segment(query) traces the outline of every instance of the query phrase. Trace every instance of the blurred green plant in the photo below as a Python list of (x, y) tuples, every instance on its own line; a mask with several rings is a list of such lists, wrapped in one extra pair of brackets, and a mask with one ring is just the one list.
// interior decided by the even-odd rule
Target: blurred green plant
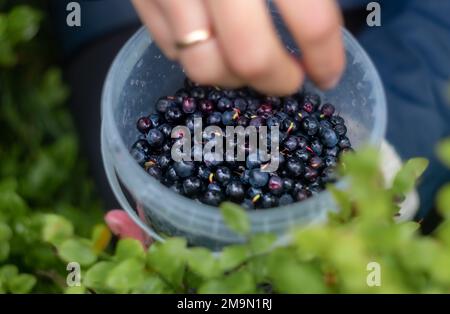
[[(50, 292), (62, 291), (65, 286), (66, 265), (55, 252), (54, 247), (58, 239), (75, 233), (80, 236), (90, 236), (93, 224), (102, 222), (101, 208), (93, 189), (93, 185), (87, 174), (85, 161), (80, 157), (77, 139), (71, 117), (65, 105), (69, 89), (62, 83), (61, 70), (48, 64), (52, 59), (45, 34), (38, 34), (44, 15), (37, 9), (24, 5), (11, 5), (10, 1), (0, 3), (0, 10), (8, 5), (8, 10), (0, 11), (0, 209), (0, 292), (26, 293), (31, 291)], [(66, 250), (71, 250), (71, 243), (61, 243)]]
[[(36, 47), (40, 42), (33, 40), (43, 15), (30, 7), (20, 6), (0, 15), (0, 131), (0, 292), (20, 293), (35, 292), (100, 293), (305, 293), (363, 293), (450, 292), (450, 183), (443, 188), (437, 197), (437, 205), (444, 221), (431, 236), (421, 236), (418, 224), (413, 222), (396, 223), (394, 217), (399, 208), (395, 201), (410, 191), (428, 163), (420, 158), (409, 160), (396, 176), (392, 187), (385, 188), (379, 169), (378, 152), (368, 149), (344, 156), (341, 172), (348, 177), (349, 185), (345, 190), (329, 187), (341, 209), (338, 213), (331, 213), (327, 224), (294, 229), (288, 242), (280, 243), (274, 234), (252, 234), (247, 215), (240, 207), (230, 203), (222, 203), (221, 210), (229, 228), (246, 239), (243, 243), (229, 246), (217, 255), (206, 248), (189, 247), (183, 238), (169, 238), (163, 243), (154, 243), (147, 251), (137, 240), (121, 239), (113, 249), (110, 244), (111, 234), (101, 222), (101, 211), (83, 162), (79, 155), (77, 140), (69, 114), (63, 105), (68, 93), (61, 80), (60, 70), (45, 65), (46, 55), (30, 53), (30, 45)], [(68, 288), (66, 282), (68, 262), (78, 262), (81, 267), (81, 285)], [(373, 262), (380, 264), (381, 285), (372, 287), (367, 284), (367, 265)], [(450, 139), (440, 145), (437, 151), (443, 162), (450, 166)]]

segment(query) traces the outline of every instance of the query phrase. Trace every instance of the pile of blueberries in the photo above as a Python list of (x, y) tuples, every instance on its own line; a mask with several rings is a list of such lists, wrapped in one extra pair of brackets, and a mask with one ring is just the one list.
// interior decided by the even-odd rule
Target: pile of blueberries
[[(270, 208), (302, 201), (323, 190), (326, 184), (336, 181), (336, 168), (339, 157), (342, 153), (353, 150), (346, 134), (347, 130), (344, 119), (335, 112), (335, 107), (330, 103), (321, 104), (320, 95), (302, 92), (286, 97), (277, 97), (265, 96), (250, 88), (232, 90), (209, 86), (200, 86), (186, 78), (183, 88), (179, 89), (174, 95), (160, 98), (155, 105), (156, 112), (138, 119), (137, 128), (141, 134), (131, 149), (131, 154), (144, 169), (163, 184), (180, 194), (215, 207), (224, 201), (230, 201), (240, 204), (247, 209)], [(247, 157), (245, 161), (216, 161), (205, 158), (201, 161), (185, 161), (175, 162), (171, 157), (171, 149), (177, 138), (171, 138), (172, 128), (181, 125), (186, 126), (193, 132), (195, 118), (202, 118), (204, 128), (210, 125), (220, 126), (225, 132), (225, 126), (253, 126), (257, 128), (264, 125), (268, 128), (278, 125), (280, 131), (279, 166), (276, 171), (269, 173), (260, 170), (265, 165), (256, 158)]]

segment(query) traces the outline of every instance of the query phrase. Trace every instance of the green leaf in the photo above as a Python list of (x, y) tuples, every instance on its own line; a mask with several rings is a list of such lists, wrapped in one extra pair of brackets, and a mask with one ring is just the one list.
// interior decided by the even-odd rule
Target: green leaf
[(198, 247), (200, 248), (194, 248), (190, 249), (187, 256), (188, 256), (187, 262), (190, 269), (195, 273), (200, 276), (204, 278), (211, 278), (219, 276), (222, 274), (222, 270), (221, 270), (219, 261), (217, 257), (213, 255), (213, 253), (207, 249)]
[(251, 253), (256, 255), (265, 253), (271, 250), (277, 240), (277, 236), (275, 234), (265, 233), (261, 233), (263, 234), (258, 234), (254, 235), (250, 238), (249, 245), (251, 252)]
[(71, 287), (67, 287), (64, 292), (66, 294), (85, 294), (86, 292), (86, 288), (82, 286), (75, 286)]
[(34, 276), (27, 274), (20, 274), (10, 279), (8, 283), (9, 290), (13, 293), (20, 294), (28, 293), (32, 290), (36, 283), (36, 279)]
[(10, 247), (9, 242), (8, 243), (5, 239), (4, 241), (0, 241), (0, 262), (6, 260), (9, 256), (10, 251)]
[(243, 208), (238, 205), (234, 203), (228, 202), (223, 202), (220, 206), (223, 217), (228, 227), (232, 230), (239, 234), (244, 235), (248, 234), (250, 230), (250, 223), (248, 217)]
[(63, 242), (59, 245), (58, 250), (59, 254), (64, 261), (69, 262), (78, 262), (80, 265), (87, 266), (93, 263), (97, 260), (97, 256), (90, 245), (83, 241), (75, 239), (68, 239)]
[(186, 244), (186, 240), (182, 238), (171, 238), (162, 243), (155, 243), (150, 246), (147, 255), (147, 262), (148, 266), (162, 276), (163, 278), (176, 287), (180, 287), (185, 270), (187, 254)]
[(137, 240), (129, 238), (125, 238), (127, 239), (121, 239), (118, 243), (116, 249), (115, 256), (118, 261), (122, 260), (134, 257), (134, 258), (143, 259), (145, 258), (145, 252), (142, 244)]
[(270, 257), (269, 266), (269, 276), (272, 280), (275, 290), (281, 293), (323, 293), (327, 292), (323, 276), (319, 270), (312, 265), (307, 263), (301, 263), (297, 261), (292, 253), (285, 249), (275, 251)]
[(450, 183), (448, 183), (442, 188), (440, 190), (437, 195), (437, 207), (440, 212), (446, 219), (450, 219)]
[(102, 261), (94, 265), (88, 269), (83, 279), (83, 284), (87, 287), (95, 290), (99, 290), (99, 292), (106, 288), (106, 280), (108, 276), (111, 271), (117, 264), (113, 262)]
[(450, 138), (447, 138), (438, 145), (437, 150), (437, 154), (440, 159), (446, 166), (450, 168)]
[(198, 292), (202, 294), (248, 294), (256, 292), (256, 285), (254, 280), (251, 274), (247, 271), (239, 271), (223, 277), (219, 279), (214, 279), (206, 282), (200, 287)]
[(5, 223), (1, 221), (0, 222), (0, 242), (3, 241), (8, 241), (12, 236), (12, 231), (10, 227)]
[(74, 231), (72, 223), (65, 218), (61, 216), (53, 214), (47, 214), (42, 216), (43, 223), (42, 232), (42, 237), (43, 241), (51, 243), (55, 245), (59, 244), (63, 241), (72, 236)]
[(158, 276), (155, 273), (154, 275), (146, 276), (140, 284), (135, 287), (132, 291), (133, 293), (146, 294), (159, 294), (168, 293), (172, 292), (165, 282)]
[(142, 262), (134, 258), (124, 260), (115, 266), (109, 273), (106, 279), (106, 285), (114, 291), (120, 293), (128, 293), (133, 289), (137, 287), (142, 283), (143, 277), (144, 266)]
[(222, 271), (227, 271), (232, 269), (236, 267), (241, 264), (248, 259), (250, 255), (250, 251), (248, 247), (243, 245), (231, 245), (224, 248), (219, 256), (220, 260), (219, 260)]
[(407, 161), (396, 175), (393, 182), (392, 190), (395, 195), (403, 195), (412, 190), (415, 184), (417, 179), (421, 176), (428, 166), (429, 163), (427, 159), (423, 158), (414, 158)]
[(10, 41), (15, 44), (16, 43), (28, 41), (34, 37), (38, 32), (41, 16), (40, 12), (34, 9), (29, 6), (17, 6), (8, 14), (8, 23), (7, 27), (8, 35)]
[(17, 266), (9, 264), (7, 265), (5, 265), (0, 268), (0, 281), (1, 281), (5, 283), (9, 282), (10, 280), (18, 275), (18, 270)]

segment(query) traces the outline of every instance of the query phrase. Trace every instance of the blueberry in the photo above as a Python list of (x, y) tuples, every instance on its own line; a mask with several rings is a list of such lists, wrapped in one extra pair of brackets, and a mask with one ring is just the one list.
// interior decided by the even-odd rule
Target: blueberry
[(272, 105), (268, 104), (262, 104), (257, 110), (257, 114), (262, 116), (265, 115), (271, 115), (272, 111), (273, 110)]
[(305, 167), (304, 178), (308, 181), (312, 182), (316, 180), (319, 174), (317, 170), (310, 167)]
[(182, 103), (184, 99), (189, 97), (190, 96), (187, 90), (183, 88), (181, 89), (179, 89), (175, 94), (175, 102), (179, 104), (183, 104)]
[(223, 90), (223, 94), (227, 97), (231, 99), (236, 98), (237, 96), (237, 92), (235, 90), (231, 89), (225, 89), (227, 90)]
[(165, 118), (168, 122), (173, 123), (179, 122), (182, 118), (183, 117), (183, 113), (180, 108), (176, 107), (172, 107), (168, 108), (165, 114)]
[(142, 117), (138, 119), (137, 126), (138, 131), (142, 133), (142, 134), (146, 134), (150, 129), (152, 126), (151, 120), (147, 117)]
[(249, 185), (249, 178), (250, 170), (244, 170), (240, 176), (240, 179), (242, 183), (247, 185), (248, 183)]
[(295, 157), (296, 157), (301, 160), (305, 162), (307, 162), (311, 157), (311, 153), (305, 149), (300, 149), (302, 150), (297, 150), (295, 153)]
[(235, 119), (233, 118), (235, 114), (235, 111), (227, 110), (229, 111), (225, 111), (222, 115), (222, 123), (226, 126), (233, 126), (235, 123)]
[(302, 110), (303, 110), (308, 113), (312, 113), (315, 109), (313, 104), (311, 102), (307, 101), (305, 101), (302, 106)]
[(175, 183), (177, 184), (170, 185), (170, 189), (176, 193), (178, 194), (182, 194), (184, 193), (183, 189), (183, 185), (180, 183)]
[(206, 165), (200, 164), (197, 169), (197, 174), (200, 178), (204, 180), (208, 180), (210, 177), (211, 171)]
[(302, 121), (302, 127), (303, 129), (307, 134), (311, 136), (316, 134), (317, 133), (319, 128), (319, 125), (318, 120), (311, 116), (307, 116), (309, 117), (305, 117)]
[(262, 162), (260, 158), (259, 153), (255, 152), (250, 154), (249, 155), (246, 160), (246, 165), (247, 169), (251, 169), (258, 168), (261, 166)]
[(273, 127), (277, 127), (278, 126), (279, 128), (280, 124), (280, 118), (275, 116), (271, 116), (273, 117), (268, 118), (266, 122), (267, 125), (269, 129)]
[(317, 110), (321, 103), (321, 99), (319, 95), (317, 94), (310, 93), (306, 93), (304, 96), (304, 102), (306, 102), (310, 103), (314, 106), (314, 110)]
[(164, 114), (169, 107), (171, 107), (172, 103), (172, 101), (166, 98), (160, 98), (157, 102), (155, 106), (157, 112)]
[(212, 90), (208, 95), (208, 100), (215, 102), (216, 102), (222, 97), (222, 93), (220, 91), (216, 90)]
[(149, 167), (146, 172), (156, 179), (159, 180), (162, 178), (162, 172), (160, 168), (156, 166), (152, 166), (154, 167)]
[(294, 98), (288, 97), (284, 99), (283, 106), (284, 112), (288, 114), (293, 116), (296, 115), (299, 109), (299, 105), (297, 101)]
[(149, 144), (146, 139), (142, 139), (137, 141), (133, 144), (132, 149), (136, 149), (142, 151), (144, 154), (149, 155), (151, 150), (151, 148)]
[(177, 175), (182, 178), (186, 178), (191, 176), (193, 175), (195, 170), (195, 166), (194, 162), (190, 161), (185, 161), (181, 160), (183, 161), (175, 162), (173, 166), (175, 170)]
[(336, 181), (337, 177), (337, 175), (335, 169), (332, 167), (326, 167), (322, 172), (321, 179), (323, 183), (331, 183)]
[(286, 164), (286, 168), (289, 174), (293, 177), (299, 177), (304, 171), (304, 167), (303, 162), (296, 158), (288, 158)]
[(319, 156), (315, 156), (311, 158), (309, 162), (309, 166), (313, 169), (319, 169), (321, 168), (323, 164), (323, 160)]
[(250, 199), (254, 199), (254, 198), (262, 195), (262, 193), (263, 193), (261, 188), (251, 186), (247, 191), (247, 194)]
[(218, 167), (215, 173), (214, 177), (219, 183), (223, 184), (227, 184), (230, 180), (232, 176), (231, 170), (227, 167), (225, 166), (222, 166)]
[(189, 196), (193, 196), (197, 194), (201, 191), (202, 185), (202, 183), (200, 179), (196, 177), (189, 177), (183, 181), (183, 190), (185, 195)]
[(233, 109), (232, 108), (233, 103), (232, 102), (229, 98), (223, 97), (217, 102), (217, 109), (222, 112), (229, 110)]
[(241, 182), (234, 180), (227, 184), (226, 190), (226, 194), (231, 200), (235, 202), (239, 202), (243, 200), (245, 195), (245, 192), (244, 187)]
[(270, 192), (275, 195), (279, 195), (282, 194), (283, 190), (283, 181), (280, 177), (276, 176), (271, 176), (268, 183), (268, 187)]
[(164, 118), (157, 113), (149, 115), (149, 118), (151, 121), (152, 126), (155, 128), (159, 127), (163, 122), (164, 124)]
[(249, 123), (249, 119), (248, 118), (244, 116), (240, 116), (236, 122), (238, 126), (247, 127)]
[(325, 167), (336, 167), (337, 163), (337, 161), (336, 157), (334, 157), (330, 155), (329, 155), (324, 158), (324, 163)]
[(220, 165), (223, 161), (216, 157), (220, 157), (221, 156), (216, 156), (216, 154), (209, 152), (202, 157), (206, 166), (210, 168), (215, 167)]
[(170, 124), (166, 123), (162, 124), (157, 129), (163, 134), (165, 138), (169, 138), (171, 137), (172, 127)]
[(252, 118), (249, 123), (249, 126), (253, 126), (257, 129), (265, 124), (265, 119), (262, 117), (258, 116), (253, 118)]
[(326, 103), (321, 108), (321, 114), (326, 117), (330, 117), (334, 114), (335, 110), (335, 108), (332, 104)]
[(311, 192), (303, 189), (296, 192), (295, 197), (297, 201), (303, 201), (310, 197), (311, 196)]
[(282, 206), (290, 204), (294, 202), (294, 201), (293, 197), (289, 194), (283, 194), (279, 199), (279, 205)]
[(241, 98), (235, 98), (233, 102), (234, 108), (239, 110), (242, 114), (243, 113), (246, 111), (247, 107), (247, 101), (245, 99)]
[(339, 152), (339, 148), (340, 147), (336, 146), (331, 148), (326, 148), (325, 153), (328, 156), (337, 157), (337, 156)]
[(338, 145), (341, 149), (348, 148), (352, 147), (351, 146), (351, 144), (348, 138), (344, 136), (345, 137), (343, 137), (339, 140)]
[(166, 169), (170, 164), (172, 160), (170, 154), (162, 154), (157, 157), (157, 162), (158, 166), (162, 169)]
[(196, 87), (192, 89), (190, 94), (191, 94), (192, 97), (196, 99), (202, 99), (206, 97), (206, 90), (204, 88), (200, 87)]
[(294, 181), (292, 179), (288, 178), (283, 178), (283, 189), (285, 192), (289, 192), (293, 191), (294, 185)]
[(194, 113), (197, 107), (197, 106), (196, 102), (194, 98), (185, 98), (182, 103), (182, 111), (187, 114)]
[(323, 144), (330, 148), (336, 146), (339, 140), (338, 137), (333, 129), (328, 128), (323, 130), (322, 129), (321, 139)]
[(214, 104), (212, 101), (208, 100), (201, 100), (200, 99), (199, 104), (200, 111), (204, 113), (205, 114), (209, 114), (213, 112), (214, 110)]
[(298, 122), (293, 119), (294, 118), (289, 117), (287, 118), (285, 118), (281, 123), (281, 130), (285, 131), (289, 133), (293, 133), (298, 130)]
[(144, 151), (135, 147), (133, 147), (130, 152), (131, 156), (142, 166), (144, 165), (148, 158), (148, 157), (144, 152)]
[(210, 190), (221, 192), (222, 192), (222, 188), (219, 184), (215, 183), (210, 183), (209, 185), (208, 183), (207, 189)]
[(222, 201), (223, 200), (223, 196), (221, 192), (216, 191), (212, 190), (207, 190), (202, 198), (202, 202), (208, 205), (214, 206), (218, 206)]
[(213, 112), (212, 114), (208, 116), (207, 120), (207, 124), (210, 125), (220, 125), (222, 122), (222, 114), (219, 112)]
[(327, 120), (321, 120), (319, 124), (319, 135), (322, 136), (323, 132), (328, 129), (333, 129), (333, 125)]
[(175, 169), (173, 166), (170, 166), (166, 171), (164, 175), (169, 182), (174, 182), (178, 180), (179, 178)]
[(147, 140), (150, 146), (153, 147), (160, 147), (163, 145), (164, 141), (165, 138), (163, 133), (157, 129), (153, 129), (149, 131), (147, 135)]
[(269, 179), (269, 174), (266, 172), (262, 172), (261, 170), (257, 169), (253, 169), (250, 171), (249, 178), (249, 183), (254, 187), (262, 187), (266, 185)]
[(273, 195), (269, 193), (265, 194), (263, 194), (261, 198), (261, 204), (263, 208), (269, 208), (276, 207), (278, 204), (278, 198)]
[(336, 126), (337, 125), (343, 125), (345, 124), (345, 120), (340, 116), (339, 115), (335, 115), (331, 117), (330, 120), (331, 123)]
[(298, 146), (298, 141), (297, 137), (293, 136), (290, 136), (284, 141), (283, 146), (283, 147), (287, 149), (288, 151), (292, 152), (296, 150)]
[(347, 129), (345, 125), (341, 124), (337, 124), (336, 126), (335, 124), (334, 130), (339, 137), (343, 137), (347, 133)]

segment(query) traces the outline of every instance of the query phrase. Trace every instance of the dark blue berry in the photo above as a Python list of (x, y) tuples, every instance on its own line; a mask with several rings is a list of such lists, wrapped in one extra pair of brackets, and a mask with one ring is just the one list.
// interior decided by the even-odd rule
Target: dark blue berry
[(244, 187), (241, 182), (234, 180), (227, 184), (226, 190), (226, 194), (232, 201), (236, 202), (240, 202), (244, 199), (245, 193)]
[(328, 128), (323, 130), (322, 131), (321, 137), (322, 143), (328, 147), (333, 147), (337, 144), (339, 140), (338, 137), (333, 129)]
[(194, 113), (197, 107), (196, 102), (194, 98), (185, 98), (182, 103), (182, 111), (187, 114)]
[(222, 112), (229, 110), (231, 110), (233, 105), (232, 101), (229, 98), (223, 97), (217, 102), (217, 109)]
[(294, 202), (294, 201), (293, 197), (289, 194), (283, 194), (279, 199), (279, 205), (282, 206), (288, 205)]
[(326, 117), (330, 117), (334, 114), (335, 110), (335, 107), (332, 105), (328, 103), (327, 103), (323, 105), (321, 109), (321, 114)]
[(286, 169), (291, 176), (294, 177), (299, 177), (304, 171), (304, 165), (302, 161), (296, 158), (288, 158), (286, 162)]
[(195, 170), (195, 164), (191, 161), (185, 161), (181, 160), (183, 161), (175, 162), (173, 166), (175, 170), (177, 175), (182, 178), (186, 178), (189, 177), (193, 175)]
[(138, 119), (137, 126), (138, 131), (142, 133), (142, 134), (146, 134), (150, 129), (152, 126), (151, 120), (147, 117), (142, 117)]
[(163, 145), (164, 141), (165, 138), (163, 133), (157, 129), (153, 129), (149, 131), (147, 135), (147, 140), (150, 146), (153, 147), (160, 147)]
[(225, 166), (222, 166), (218, 167), (215, 173), (214, 177), (219, 183), (223, 184), (227, 184), (230, 180), (232, 176), (231, 170), (227, 167)]
[(266, 185), (269, 179), (269, 175), (267, 172), (263, 172), (259, 169), (253, 169), (250, 171), (249, 178), (249, 183), (254, 187), (262, 187)]
[(271, 176), (268, 183), (268, 187), (270, 192), (275, 195), (279, 195), (283, 193), (283, 181), (280, 177), (276, 176)]
[(317, 133), (319, 128), (319, 125), (318, 120), (311, 116), (307, 116), (309, 117), (305, 117), (302, 121), (302, 127), (303, 129), (307, 134), (311, 136), (316, 134)]
[(197, 194), (201, 191), (202, 185), (202, 183), (200, 179), (196, 177), (189, 177), (183, 181), (183, 190), (185, 195), (189, 196), (193, 196)]
[(223, 194), (220, 192), (212, 190), (207, 190), (202, 198), (202, 202), (208, 205), (215, 206), (217, 206), (221, 203), (223, 199)]

